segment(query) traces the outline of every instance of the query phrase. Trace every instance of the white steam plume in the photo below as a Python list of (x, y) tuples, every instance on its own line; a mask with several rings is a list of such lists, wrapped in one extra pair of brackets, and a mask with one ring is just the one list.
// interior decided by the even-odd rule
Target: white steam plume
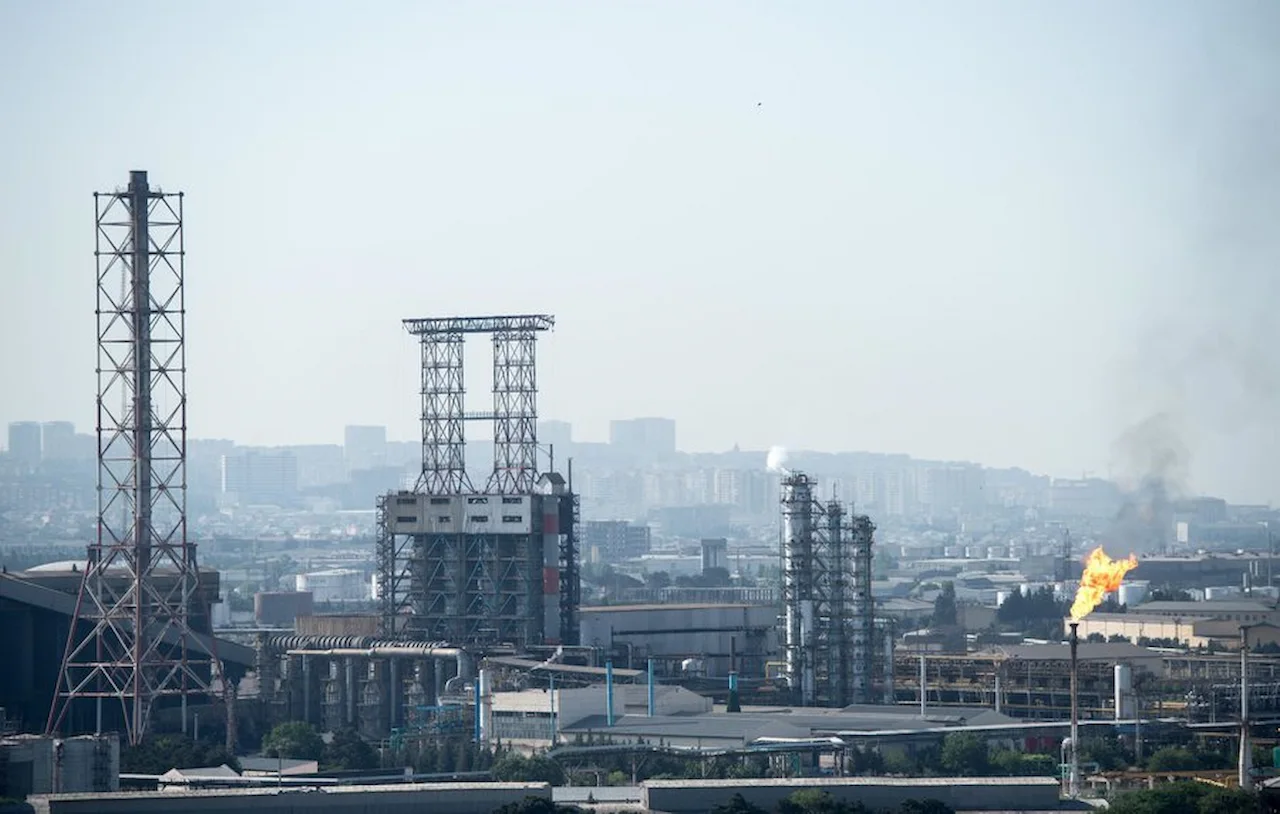
[(773, 445), (768, 452), (766, 462), (766, 468), (772, 472), (787, 472), (785, 465), (788, 459), (788, 451), (785, 447), (778, 445)]

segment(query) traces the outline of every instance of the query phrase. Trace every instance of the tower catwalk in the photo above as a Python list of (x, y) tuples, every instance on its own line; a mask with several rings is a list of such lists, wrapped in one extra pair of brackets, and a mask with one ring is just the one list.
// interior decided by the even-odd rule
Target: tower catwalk
[[(150, 189), (146, 171), (132, 171), (127, 190), (96, 194), (97, 359), (98, 523), (85, 568), (47, 727), (50, 734), (85, 716), (84, 701), (92, 698), (93, 727), (98, 731), (122, 724), (130, 744), (139, 743), (148, 729), (154, 707), (163, 697), (178, 696), (185, 730), (188, 695), (209, 693), (217, 671), (217, 658), (211, 637), (198, 637), (191, 629), (192, 612), (208, 617), (198, 587), (195, 546), (188, 541), (186, 523), (186, 426), (183, 195)], [(118, 715), (103, 703), (119, 704)]]

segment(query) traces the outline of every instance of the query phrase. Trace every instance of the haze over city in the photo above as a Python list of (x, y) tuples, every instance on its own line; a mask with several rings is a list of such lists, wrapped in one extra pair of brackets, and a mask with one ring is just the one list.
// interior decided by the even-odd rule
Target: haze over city
[[(345, 423), (386, 424), (395, 439), (417, 438), (417, 346), (399, 324), (403, 317), (482, 313), (555, 313), (558, 327), (539, 343), (540, 416), (572, 421), (579, 438), (604, 440), (609, 419), (658, 414), (677, 419), (681, 450), (795, 448), (897, 452), (1067, 475), (1141, 476), (1157, 468), (1182, 490), (1249, 502), (1280, 501), (1275, 421), (1280, 374), (1276, 356), (1278, 153), (1280, 7), (1270, 3), (988, 4), (416, 4), (28, 4), (0, 3), (0, 71), (0, 102), (12, 126), (1, 129), (0, 271), (13, 308), (0, 326), (0, 421), (64, 419), (92, 427), (94, 390), (92, 192), (123, 185), (128, 169), (147, 168), (155, 185), (187, 193), (190, 435), (253, 444), (337, 443)], [(467, 358), (472, 405), (490, 399), (484, 342)]]

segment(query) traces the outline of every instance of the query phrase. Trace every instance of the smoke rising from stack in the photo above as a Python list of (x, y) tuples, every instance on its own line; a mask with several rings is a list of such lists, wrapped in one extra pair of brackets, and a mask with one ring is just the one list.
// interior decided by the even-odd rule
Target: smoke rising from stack
[(1161, 549), (1172, 534), (1173, 501), (1186, 496), (1189, 454), (1176, 421), (1169, 413), (1159, 413), (1149, 417), (1125, 431), (1113, 446), (1113, 472), (1126, 497), (1113, 521), (1108, 538), (1113, 549), (1125, 552), (1149, 552)]
[(768, 471), (785, 474), (789, 472), (785, 465), (789, 457), (788, 451), (784, 446), (774, 445), (768, 451), (766, 461), (766, 467)]
[[(1172, 137), (1165, 176), (1171, 196), (1161, 208), (1167, 240), (1152, 270), (1151, 289), (1137, 321), (1136, 355), (1125, 374), (1132, 389), (1125, 405), (1143, 404), (1179, 430), (1171, 442), (1148, 446), (1150, 469), (1139, 473), (1132, 513), (1139, 514), (1186, 491), (1218, 493), (1238, 501), (1280, 500), (1280, 477), (1268, 463), (1280, 455), (1280, 441), (1271, 429), (1280, 405), (1280, 298), (1280, 231), (1275, 228), (1280, 205), (1280, 58), (1275, 32), (1280, 31), (1280, 5), (1248, 4), (1203, 9), (1200, 29), (1185, 43), (1186, 59), (1165, 129)], [(1194, 459), (1197, 478), (1187, 481), (1187, 462)], [(1175, 452), (1172, 462), (1154, 454), (1162, 450)]]

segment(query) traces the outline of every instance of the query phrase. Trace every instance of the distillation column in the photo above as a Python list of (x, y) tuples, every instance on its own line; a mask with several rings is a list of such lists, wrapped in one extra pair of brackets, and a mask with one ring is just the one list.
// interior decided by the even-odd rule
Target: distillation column
[(804, 474), (796, 473), (787, 477), (782, 485), (783, 538), (782, 543), (785, 632), (784, 643), (786, 679), (793, 692), (798, 691), (801, 705), (812, 705), (816, 696), (815, 655), (816, 646), (814, 609), (815, 597), (813, 550), (813, 481)]

